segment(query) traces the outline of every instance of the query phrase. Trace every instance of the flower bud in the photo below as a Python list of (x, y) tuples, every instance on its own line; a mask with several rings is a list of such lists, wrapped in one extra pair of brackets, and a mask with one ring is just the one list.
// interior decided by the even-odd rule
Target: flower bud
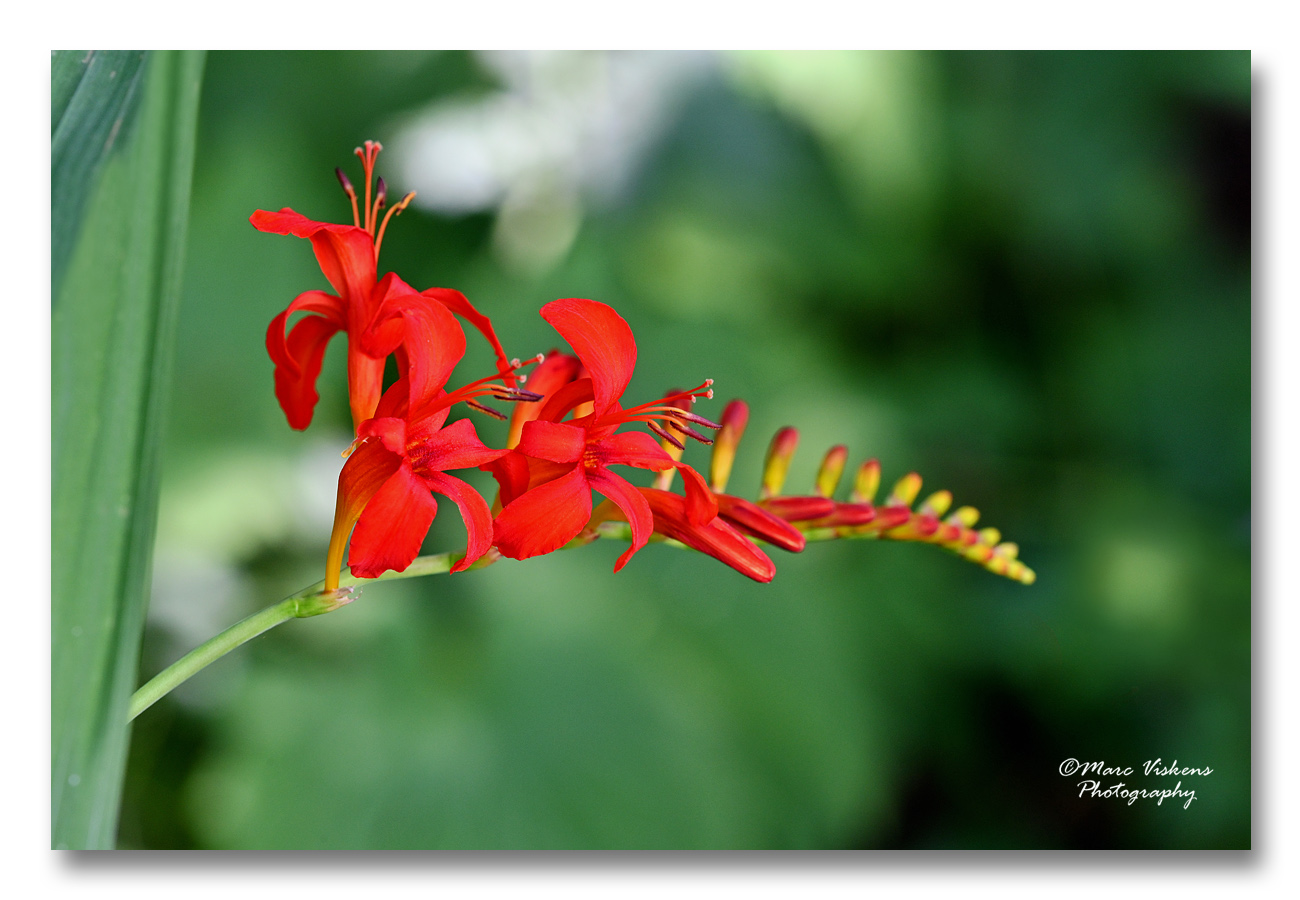
[(825, 497), (833, 496), (841, 478), (845, 467), (847, 456), (847, 448), (843, 445), (837, 445), (829, 450), (825, 456), (817, 475), (815, 485), (815, 492), (819, 495)]
[(978, 510), (971, 506), (962, 506), (953, 512), (946, 520), (948, 523), (960, 525), (966, 528), (973, 528), (978, 521), (980, 515)]
[(798, 445), (798, 431), (790, 426), (778, 431), (774, 436), (770, 445), (764, 469), (760, 498), (765, 499), (779, 495), (786, 479), (790, 462)]
[(719, 493), (724, 491), (730, 476), (737, 448), (746, 427), (749, 413), (747, 405), (744, 401), (736, 399), (729, 402), (725, 408), (720, 420), (721, 428), (714, 439), (710, 468), (710, 486), (713, 491)]
[(921, 476), (914, 471), (902, 477), (895, 485), (885, 505), (890, 506), (900, 505), (910, 508), (918, 495), (922, 484)]
[(881, 468), (878, 459), (871, 459), (861, 464), (855, 478), (855, 483), (851, 499), (855, 502), (862, 503), (873, 503), (880, 484)]
[(950, 491), (942, 490), (932, 494), (923, 502), (919, 513), (932, 515), (937, 518), (942, 517), (951, 505), (953, 497)]

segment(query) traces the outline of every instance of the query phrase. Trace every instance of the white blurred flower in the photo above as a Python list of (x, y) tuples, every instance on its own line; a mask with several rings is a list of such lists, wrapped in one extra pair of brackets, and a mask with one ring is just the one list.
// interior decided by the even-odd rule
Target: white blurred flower
[(568, 252), (581, 224), (584, 203), (613, 203), (675, 114), (687, 89), (715, 65), (711, 54), (687, 52), (508, 51), (479, 53), (479, 60), (499, 77), (504, 88), (492, 94), (439, 101), (400, 127), (390, 145), (390, 160), (402, 184), (416, 191), (415, 205), (443, 213), (456, 214), (496, 210), (498, 217), (493, 243), (504, 262), (524, 271), (543, 272)]

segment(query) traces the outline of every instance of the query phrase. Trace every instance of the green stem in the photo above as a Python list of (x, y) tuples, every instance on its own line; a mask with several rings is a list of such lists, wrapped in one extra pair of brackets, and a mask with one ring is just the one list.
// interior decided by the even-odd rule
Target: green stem
[(132, 720), (166, 694), (211, 663), (245, 642), (296, 615), (297, 599), (288, 598), (246, 618), (207, 641), (164, 670), (135, 692), (129, 707), (128, 720)]
[[(402, 572), (389, 571), (375, 578), (361, 579), (346, 571), (340, 576), (340, 589), (329, 594), (323, 593), (324, 581), (320, 581), (240, 621), (193, 650), (158, 674), (135, 692), (130, 703), (128, 721), (133, 720), (157, 701), (216, 660), (255, 637), (292, 618), (303, 618), (331, 612), (355, 599), (353, 588), (361, 584), (447, 573), (464, 554), (444, 553), (418, 557)], [(624, 522), (604, 522), (591, 537), (571, 542), (570, 546), (581, 546), (597, 536), (630, 540), (630, 527)], [(501, 557), (494, 549), (474, 563), (469, 569), (483, 568), (497, 561)]]
[[(165, 695), (215, 661), (251, 639), (292, 618), (303, 618), (330, 612), (354, 600), (353, 587), (366, 582), (417, 577), (448, 572), (460, 555), (445, 553), (416, 558), (403, 572), (387, 572), (375, 579), (360, 579), (347, 572), (340, 577), (340, 590), (329, 594), (322, 593), (323, 581), (310, 586), (238, 622), (193, 650), (158, 674), (134, 693), (129, 708), (128, 721), (133, 720)], [(495, 561), (495, 554), (480, 559), (472, 568), (480, 568)]]

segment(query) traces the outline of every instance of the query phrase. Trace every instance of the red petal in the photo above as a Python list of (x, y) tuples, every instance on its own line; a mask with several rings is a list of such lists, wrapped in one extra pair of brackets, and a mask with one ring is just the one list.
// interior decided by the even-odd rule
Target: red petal
[(505, 455), (494, 462), (481, 467), (490, 472), (499, 485), (499, 501), (502, 506), (509, 505), (529, 487), (529, 467), (527, 459), (515, 451), (508, 451)]
[(376, 266), (373, 240), (368, 232), (356, 226), (321, 222), (308, 219), (287, 207), (275, 213), (259, 210), (250, 217), (250, 221), (258, 230), (310, 239), (322, 271), (338, 293), (350, 304), (368, 304), (371, 290), (376, 280)]
[(340, 473), (335, 528), (351, 527), (376, 492), (401, 465), (401, 457), (387, 450), (380, 441), (368, 441), (359, 445), (349, 457)]
[(682, 475), (685, 489), (686, 510), (690, 522), (695, 525), (705, 525), (718, 515), (718, 501), (701, 475), (688, 465), (675, 462), (675, 466)]
[[(268, 352), (275, 366), (275, 393), (292, 428), (303, 430), (310, 424), (318, 395), (314, 387), (320, 371), (327, 342), (343, 325), (341, 300), (318, 290), (299, 295), (284, 312), (274, 318), (268, 327), (266, 342)], [(299, 310), (318, 312), (323, 315), (306, 317), (297, 323), (286, 338), (285, 327), (288, 317)]]
[(349, 403), (355, 427), (375, 415), (376, 409), (381, 396), (383, 377), (386, 359), (371, 357), (360, 350), (354, 343), (350, 341), (347, 356)]
[(404, 334), (401, 318), (402, 300), (420, 296), (394, 273), (387, 273), (373, 288), (367, 304), (354, 304), (351, 309), (350, 332), (364, 352), (371, 356), (385, 357), (393, 352), (402, 341)]
[(637, 352), (632, 332), (626, 321), (607, 305), (596, 301), (575, 298), (552, 301), (542, 308), (541, 314), (568, 342), (582, 361), (593, 382), (595, 411), (601, 415), (621, 396), (631, 378), (635, 365)]
[(806, 544), (806, 539), (799, 530), (774, 514), (747, 500), (729, 495), (717, 494), (718, 515), (744, 532), (791, 552), (801, 552)]
[(431, 472), (477, 467), (493, 462), (509, 451), (489, 448), (481, 442), (470, 419), (461, 419), (446, 428), (422, 430), (418, 426), (408, 429), (408, 454), (416, 473), (424, 476)]
[(321, 222), (309, 219), (287, 207), (275, 212), (257, 209), (250, 217), (250, 221), (256, 229), (263, 232), (290, 235), (303, 238), (309, 238), (324, 229), (344, 230), (348, 229), (365, 230), (349, 225)]
[(650, 506), (638, 489), (624, 479), (603, 468), (588, 472), (588, 481), (592, 488), (614, 502), (623, 513), (631, 527), (632, 535), (631, 545), (617, 560), (613, 571), (618, 572), (630, 559), (633, 554), (646, 545), (654, 530), (654, 521)]
[(560, 463), (575, 463), (581, 460), (586, 449), (586, 431), (579, 427), (564, 423), (557, 423), (540, 420), (529, 422), (524, 426), (517, 451), (525, 456)]
[(606, 465), (618, 464), (659, 471), (673, 467), (675, 462), (653, 437), (643, 432), (627, 432), (608, 436), (592, 446), (592, 453)]
[[(442, 288), (430, 288), (422, 292), (423, 296), (437, 300), (449, 310), (465, 319), (479, 331), (492, 347), (497, 357), (498, 369), (503, 373), (510, 368), (509, 361), (488, 317), (479, 312), (461, 292), (452, 289)], [(511, 375), (512, 380), (519, 376)]]
[[(407, 360), (406, 371), (399, 373), (406, 376), (410, 385), (411, 410), (414, 417), (439, 394), (465, 353), (466, 343), (463, 330), (445, 305), (416, 292), (395, 276), (386, 275), (381, 285), (386, 291), (367, 332), (374, 342), (367, 352), (387, 354), (397, 347), (397, 336)], [(393, 331), (394, 320), (401, 320), (401, 331)]]
[(426, 485), (432, 490), (448, 497), (456, 503), (467, 529), (468, 541), (465, 556), (450, 569), (452, 573), (464, 571), (491, 548), (493, 529), (491, 512), (486, 502), (471, 485), (457, 478), (437, 472), (426, 472), (422, 477)]
[(377, 577), (387, 570), (403, 571), (417, 557), (422, 542), (436, 514), (437, 505), (424, 482), (413, 474), (408, 464), (402, 464), (383, 484), (366, 505), (353, 532), (349, 552), (349, 564), (354, 575), (365, 578)]
[(573, 467), (573, 463), (557, 463), (545, 460), (523, 457), (526, 461), (529, 476), (528, 487), (535, 487), (567, 475)]
[(408, 383), (404, 378), (400, 378), (384, 392), (374, 412), (374, 418), (393, 417), (407, 419), (408, 407)]
[(538, 414), (538, 418), (548, 421), (558, 421), (575, 408), (585, 404), (589, 405), (593, 397), (593, 384), (590, 378), (583, 377), (576, 380), (562, 387), (547, 399)]
[(576, 466), (569, 474), (526, 491), (517, 497), (498, 514), (494, 523), (494, 542), (504, 555), (516, 559), (525, 559), (557, 550), (579, 534), (590, 518), (592, 507), (590, 488), (583, 467)]
[(362, 438), (371, 438), (379, 441), (387, 450), (400, 456), (406, 456), (407, 434), (407, 423), (403, 418), (389, 417), (376, 417), (366, 421), (357, 431), (357, 437)]

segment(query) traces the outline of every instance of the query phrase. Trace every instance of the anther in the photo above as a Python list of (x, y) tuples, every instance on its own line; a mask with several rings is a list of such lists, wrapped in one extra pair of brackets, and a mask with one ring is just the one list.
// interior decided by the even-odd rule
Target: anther
[(467, 400), (466, 405), (499, 420), (506, 420), (507, 416), (499, 411), (478, 403), (472, 400)]
[(545, 395), (525, 390), (495, 385), (489, 385), (489, 390), (496, 399), (515, 402), (536, 402), (542, 400)]
[(661, 427), (653, 421), (648, 421), (646, 424), (649, 429), (661, 438), (679, 450), (684, 450), (684, 445), (676, 438), (665, 429)]
[(699, 415), (686, 411), (680, 411), (682, 412), (673, 418), (682, 418), (690, 422), (712, 430), (720, 430), (721, 425)]
[(335, 173), (346, 195), (351, 198), (355, 199), (356, 195), (355, 189), (341, 168), (335, 168)]
[(361, 227), (361, 223), (358, 210), (358, 201), (356, 192), (350, 181), (340, 168), (336, 168), (335, 173), (346, 195), (350, 200), (352, 208), (354, 222), (354, 226)]
[(377, 189), (376, 210), (381, 209), (386, 205), (387, 188), (386, 183), (382, 176), (377, 179)]
[(708, 446), (713, 445), (713, 440), (710, 438), (679, 422), (675, 422), (673, 427), (687, 436)]

